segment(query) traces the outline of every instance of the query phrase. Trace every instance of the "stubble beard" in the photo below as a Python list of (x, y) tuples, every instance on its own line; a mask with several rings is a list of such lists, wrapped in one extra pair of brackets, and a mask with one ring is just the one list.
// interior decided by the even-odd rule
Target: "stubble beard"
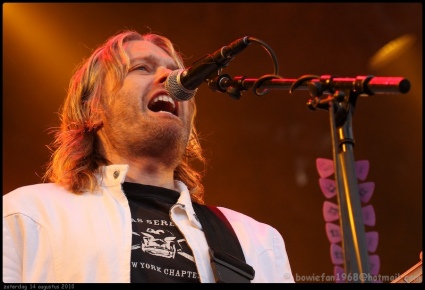
[(122, 154), (133, 160), (146, 157), (153, 159), (164, 167), (175, 169), (181, 161), (186, 148), (189, 133), (187, 130), (183, 130), (177, 125), (169, 125), (159, 124), (155, 123), (145, 127), (142, 132), (136, 136), (129, 136), (122, 138), (128, 142), (124, 142), (122, 149)]

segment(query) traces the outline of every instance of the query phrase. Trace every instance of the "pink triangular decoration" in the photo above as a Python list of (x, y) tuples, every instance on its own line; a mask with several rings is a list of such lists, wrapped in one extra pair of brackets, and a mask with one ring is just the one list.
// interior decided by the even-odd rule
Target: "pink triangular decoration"
[(369, 170), (369, 162), (370, 161), (366, 160), (355, 161), (355, 167), (357, 178), (362, 181), (365, 180), (368, 174)]
[(316, 161), (316, 166), (320, 177), (325, 178), (333, 174), (334, 172), (334, 164), (333, 160), (322, 158), (317, 158)]
[(339, 210), (337, 205), (331, 202), (327, 201), (325, 201), (323, 205), (323, 212), (324, 218), (326, 222), (331, 222), (339, 219)]
[[(337, 205), (331, 202), (327, 201), (325, 201), (323, 205), (323, 212), (324, 218), (326, 222), (331, 222), (336, 220), (339, 219), (339, 209)], [(374, 209), (372, 205), (368, 205), (362, 208), (363, 223), (366, 225), (370, 226), (374, 226), (376, 221), (375, 213)]]
[(378, 232), (374, 231), (372, 232), (368, 232), (365, 234), (366, 242), (367, 247), (368, 251), (372, 253), (376, 251), (378, 243)]
[(331, 198), (335, 196), (336, 194), (336, 185), (335, 180), (333, 180), (325, 178), (320, 178), (319, 180), (319, 184), (322, 191), (326, 198)]
[[(316, 161), (316, 166), (320, 177), (324, 178), (328, 177), (334, 173), (335, 171), (334, 164), (333, 160), (324, 158), (317, 158)], [(370, 161), (366, 160), (355, 161), (355, 169), (357, 178), (362, 181), (365, 180), (368, 174), (369, 170), (369, 162)]]
[(331, 255), (331, 259), (333, 264), (336, 265), (340, 265), (344, 263), (344, 258), (342, 249), (343, 248), (336, 244), (331, 244), (331, 249), (330, 247)]
[(368, 205), (362, 208), (362, 210), (363, 220), (364, 224), (370, 226), (374, 226), (376, 221), (374, 208), (373, 207), (372, 205)]
[[(320, 177), (324, 178), (328, 177), (334, 173), (335, 172), (333, 160), (324, 158), (317, 158), (316, 161), (316, 166)], [(366, 160), (355, 161), (355, 169), (357, 178), (362, 181), (365, 180), (368, 174), (369, 170), (369, 162), (370, 161)]]
[(343, 268), (339, 266), (334, 266), (334, 272), (335, 282), (338, 283), (344, 283), (345, 281), (346, 280), (342, 278), (345, 277), (345, 272)]
[(326, 223), (326, 233), (330, 243), (337, 243), (341, 241), (342, 239), (340, 231), (340, 226), (332, 223)]
[(375, 184), (374, 182), (368, 182), (360, 184), (359, 185), (359, 192), (360, 198), (363, 203), (368, 203), (372, 195), (374, 190)]
[(370, 269), (370, 273), (373, 277), (374, 276), (378, 275), (380, 267), (380, 260), (378, 255), (370, 255), (369, 258)]

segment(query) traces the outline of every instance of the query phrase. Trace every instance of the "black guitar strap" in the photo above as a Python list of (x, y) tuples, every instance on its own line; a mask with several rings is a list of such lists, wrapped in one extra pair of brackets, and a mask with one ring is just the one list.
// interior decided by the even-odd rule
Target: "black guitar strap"
[(193, 207), (202, 226), (210, 251), (211, 264), (215, 277), (216, 283), (250, 283), (255, 276), (255, 272), (253, 268), (245, 262), (245, 258), (241, 246), (234, 230), (229, 222), (222, 212), (217, 208), (213, 206), (202, 205), (197, 203), (193, 203)]

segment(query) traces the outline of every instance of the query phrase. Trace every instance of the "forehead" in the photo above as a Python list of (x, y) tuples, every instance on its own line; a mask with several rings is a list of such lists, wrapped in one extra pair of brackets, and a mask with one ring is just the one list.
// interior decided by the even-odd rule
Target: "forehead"
[(149, 59), (163, 65), (172, 66), (174, 67), (176, 64), (173, 58), (169, 55), (161, 48), (154, 44), (148, 41), (142, 40), (137, 40), (133, 41), (125, 42), (124, 47), (131, 61), (137, 59)]

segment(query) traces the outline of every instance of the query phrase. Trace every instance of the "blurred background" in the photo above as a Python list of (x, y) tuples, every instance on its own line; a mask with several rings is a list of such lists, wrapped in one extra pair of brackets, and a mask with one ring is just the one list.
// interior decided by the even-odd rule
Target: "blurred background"
[[(21, 186), (41, 182), (44, 166), (49, 158), (48, 144), (53, 140), (47, 129), (58, 124), (57, 112), (65, 96), (69, 80), (75, 67), (110, 36), (123, 29), (133, 29), (145, 34), (149, 31), (167, 36), (186, 57), (186, 66), (243, 36), (255, 37), (267, 43), (277, 56), (281, 77), (295, 79), (306, 74), (351, 77), (366, 75), (406, 77), (412, 85), (407, 94), (379, 94), (359, 99), (353, 116), (354, 160), (369, 160), (370, 166), (366, 181), (375, 183), (374, 193), (369, 203), (375, 208), (376, 226), (366, 226), (366, 231), (378, 231), (379, 239), (376, 253), (380, 258), (380, 274), (394, 277), (401, 274), (418, 262), (422, 242), (422, 3), (130, 3), (3, 3), (3, 194)], [(333, 146), (328, 112), (324, 110), (310, 111), (306, 104), (310, 96), (307, 90), (298, 90), (290, 94), (289, 90), (275, 89), (263, 96), (257, 96), (251, 90), (243, 91), (239, 101), (224, 93), (214, 92), (204, 83), (197, 93), (198, 115), (197, 124), (209, 162), (205, 179), (206, 203), (234, 209), (275, 227), (284, 238), (294, 277), (334, 274), (322, 207), (326, 200), (337, 203), (336, 198), (326, 199), (319, 186), (316, 158), (332, 159)], [(254, 79), (273, 72), (273, 60), (259, 44), (253, 42), (223, 70), (232, 77), (244, 75)]]

